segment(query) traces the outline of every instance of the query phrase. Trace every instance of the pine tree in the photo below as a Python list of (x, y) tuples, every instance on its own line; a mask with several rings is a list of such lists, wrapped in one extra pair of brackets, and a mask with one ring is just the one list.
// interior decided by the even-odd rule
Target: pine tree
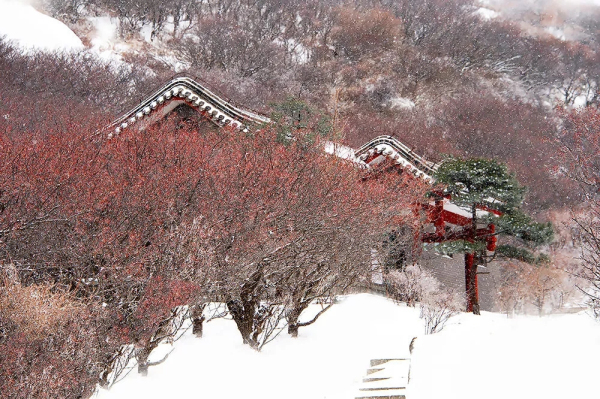
[[(477, 265), (484, 264), (496, 257), (514, 258), (530, 263), (536, 263), (546, 258), (543, 254), (536, 257), (533, 251), (536, 247), (551, 242), (553, 238), (553, 229), (550, 223), (538, 223), (521, 210), (526, 191), (525, 187), (521, 186), (514, 175), (508, 171), (507, 166), (494, 160), (482, 159), (464, 159), (450, 158), (441, 164), (435, 175), (437, 182), (444, 185), (443, 195), (449, 195), (454, 204), (470, 210), (472, 220), (470, 226), (463, 226), (462, 231), (454, 235), (452, 240), (442, 244), (442, 250), (448, 253), (465, 253), (465, 272), (467, 303), (467, 310), (479, 315), (479, 305), (477, 287)], [(497, 236), (509, 238), (506, 244), (495, 246)]]

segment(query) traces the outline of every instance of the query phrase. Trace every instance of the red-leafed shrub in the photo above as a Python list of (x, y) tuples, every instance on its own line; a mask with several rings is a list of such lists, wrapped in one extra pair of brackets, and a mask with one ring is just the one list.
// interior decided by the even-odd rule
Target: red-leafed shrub
[[(137, 308), (133, 315), (134, 335), (133, 340), (137, 342), (147, 343), (166, 320), (170, 318), (174, 309), (181, 306), (190, 304), (199, 293), (199, 288), (196, 284), (185, 281), (168, 280), (160, 276), (153, 278), (147, 285)], [(173, 334), (177, 332), (170, 332)]]

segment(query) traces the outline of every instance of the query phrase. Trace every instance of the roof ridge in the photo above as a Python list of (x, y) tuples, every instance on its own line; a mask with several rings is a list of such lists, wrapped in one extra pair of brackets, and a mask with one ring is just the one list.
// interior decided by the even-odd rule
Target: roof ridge
[(156, 115), (156, 111), (162, 110), (162, 117), (176, 106), (184, 103), (204, 114), (209, 120), (220, 126), (230, 125), (237, 128), (246, 129), (248, 124), (257, 124), (268, 123), (272, 120), (267, 117), (256, 112), (234, 105), (230, 100), (226, 100), (192, 78), (186, 76), (175, 77), (150, 94), (136, 106), (107, 126), (107, 130), (113, 130), (108, 135), (119, 134), (125, 129), (129, 128), (137, 122), (147, 117)]

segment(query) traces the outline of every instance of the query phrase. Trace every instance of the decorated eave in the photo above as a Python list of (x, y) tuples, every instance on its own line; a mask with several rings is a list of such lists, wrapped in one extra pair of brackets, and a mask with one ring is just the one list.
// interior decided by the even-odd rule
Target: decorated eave
[(186, 77), (178, 77), (171, 80), (149, 96), (138, 105), (115, 121), (108, 127), (109, 137), (119, 134), (125, 130), (135, 128), (141, 130), (163, 117), (180, 105), (185, 104), (195, 109), (209, 120), (221, 127), (228, 126), (244, 130), (250, 125), (268, 123), (270, 119), (262, 115), (236, 106), (205, 87), (192, 78)]
[(390, 159), (398, 165), (410, 171), (417, 177), (421, 177), (430, 182), (434, 182), (432, 176), (436, 169), (437, 165), (424, 159), (394, 137), (388, 136), (380, 136), (373, 139), (355, 151), (355, 157), (360, 161), (368, 165), (374, 165), (386, 159)]

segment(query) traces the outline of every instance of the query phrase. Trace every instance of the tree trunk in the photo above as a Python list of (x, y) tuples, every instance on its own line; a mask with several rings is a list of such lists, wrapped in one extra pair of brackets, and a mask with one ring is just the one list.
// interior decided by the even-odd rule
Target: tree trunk
[(329, 304), (320, 311), (314, 316), (312, 320), (304, 322), (299, 322), (299, 318), (303, 311), (307, 308), (311, 301), (307, 301), (298, 304), (286, 317), (288, 324), (288, 333), (291, 337), (296, 338), (298, 337), (298, 332), (300, 327), (308, 326), (316, 322), (318, 318), (330, 308), (333, 304), (333, 302)]
[(259, 267), (242, 285), (240, 292), (239, 299), (232, 299), (226, 302), (230, 314), (235, 322), (242, 336), (244, 344), (247, 344), (255, 350), (259, 350), (260, 345), (257, 340), (260, 333), (259, 326), (255, 325), (255, 318), (259, 303), (257, 299), (259, 286), (262, 280), (262, 267)]
[[(478, 289), (477, 266), (475, 262), (475, 253), (465, 253), (465, 279), (466, 287), (467, 307), (467, 311), (476, 315), (480, 315), (480, 309), (478, 297)], [(474, 203), (471, 208), (472, 218), (471, 230), (470, 235), (471, 235), (470, 242), (475, 243), (477, 239), (477, 207)]]
[(289, 333), (291, 337), (296, 338), (298, 337), (298, 333), (299, 327), (297, 323), (292, 323), (294, 324), (288, 324), (288, 335)]
[(298, 333), (300, 326), (298, 322), (301, 312), (307, 307), (300, 308), (299, 303), (293, 309), (286, 314), (286, 320), (288, 324), (288, 333), (291, 337), (296, 338), (298, 337)]
[(203, 323), (205, 320), (203, 313), (205, 306), (204, 304), (202, 305), (194, 305), (191, 310), (191, 318), (192, 322), (193, 334), (198, 338), (202, 338), (203, 334)]
[(194, 335), (198, 338), (202, 338), (203, 334), (203, 321), (204, 323), (206, 317), (202, 316), (198, 318), (192, 318), (193, 331), (192, 331)]
[(253, 303), (246, 303), (239, 300), (232, 300), (227, 302), (227, 306), (232, 317), (236, 324), (239, 331), (242, 336), (244, 344), (248, 344), (252, 349), (258, 350), (260, 345), (256, 338), (257, 335), (254, 326), (254, 321), (255, 307)]
[(149, 367), (148, 360), (150, 352), (144, 347), (145, 348), (140, 348), (135, 350), (135, 356), (138, 363), (138, 373), (142, 375), (143, 376), (147, 376), (148, 374), (148, 369)]

